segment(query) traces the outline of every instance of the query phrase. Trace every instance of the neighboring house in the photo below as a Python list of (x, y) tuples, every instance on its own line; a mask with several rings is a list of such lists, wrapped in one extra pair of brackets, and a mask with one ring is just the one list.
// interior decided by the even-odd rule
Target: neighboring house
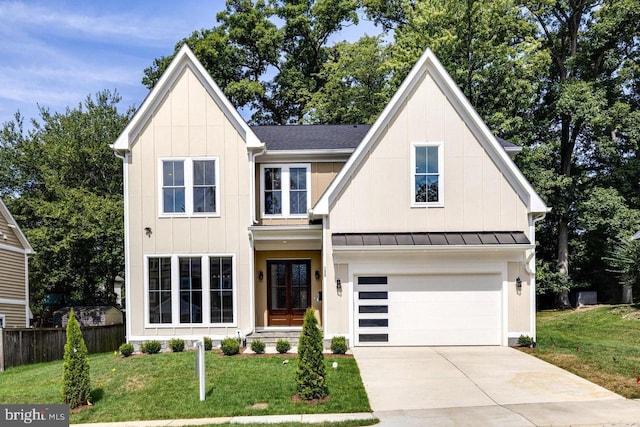
[(68, 322), (70, 309), (73, 308), (76, 318), (81, 326), (105, 326), (119, 324), (123, 324), (123, 315), (120, 310), (112, 306), (75, 306), (77, 307), (66, 307), (58, 310), (53, 313), (53, 322), (55, 327), (66, 327)]
[(0, 199), (0, 327), (8, 328), (13, 327), (29, 327), (32, 316), (29, 307), (28, 257), (34, 251), (10, 213), (4, 202)]
[(124, 163), (127, 337), (129, 341), (166, 340), (178, 336), (188, 339), (245, 335), (261, 330), (299, 329), (306, 307), (315, 308), (326, 339), (341, 334), (353, 345), (508, 345), (524, 334), (535, 338), (535, 224), (549, 209), (510, 159), (519, 148), (493, 136), (431, 51), (426, 50), (374, 125), (248, 126), (188, 48), (183, 47), (112, 147)]

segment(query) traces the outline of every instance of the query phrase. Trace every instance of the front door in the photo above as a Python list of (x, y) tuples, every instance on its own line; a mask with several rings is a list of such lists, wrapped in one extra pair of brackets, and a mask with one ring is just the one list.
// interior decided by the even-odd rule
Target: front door
[(311, 285), (310, 260), (274, 260), (267, 262), (267, 276), (269, 319), (269, 326), (293, 326), (302, 325), (306, 309), (310, 306)]

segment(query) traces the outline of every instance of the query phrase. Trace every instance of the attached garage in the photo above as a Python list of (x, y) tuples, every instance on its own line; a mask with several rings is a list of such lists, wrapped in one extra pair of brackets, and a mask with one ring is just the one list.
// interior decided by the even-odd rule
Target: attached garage
[(502, 282), (500, 274), (426, 274), (422, 275), (363, 276), (355, 278), (356, 285), (354, 299), (356, 305), (354, 326), (356, 345), (396, 345), (401, 346), (434, 345), (500, 345), (502, 338)]

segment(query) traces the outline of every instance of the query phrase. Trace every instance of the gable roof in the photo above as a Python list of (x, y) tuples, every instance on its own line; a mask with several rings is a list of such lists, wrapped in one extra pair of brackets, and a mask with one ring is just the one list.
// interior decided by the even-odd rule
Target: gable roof
[(34, 251), (23, 232), (21, 230), (17, 223), (2, 200), (0, 198), (0, 215), (5, 218), (11, 229), (12, 229), (25, 250), (25, 253), (30, 254), (34, 253)]
[(222, 111), (243, 138), (248, 148), (262, 148), (263, 145), (208, 73), (187, 45), (185, 43), (178, 52), (155, 86), (147, 96), (121, 134), (111, 146), (113, 150), (120, 152), (129, 151), (131, 146), (148, 122), (186, 68), (190, 69)]
[(396, 114), (413, 91), (420, 83), (423, 76), (428, 73), (443, 93), (494, 162), (526, 205), (529, 213), (546, 213), (549, 209), (520, 171), (511, 160), (499, 140), (495, 137), (430, 49), (426, 49), (392, 98), (340, 172), (317, 202), (312, 211), (313, 215), (327, 215), (331, 206), (365, 158), (368, 153), (380, 139), (388, 125), (392, 122)]
[(261, 141), (266, 144), (267, 150), (283, 151), (296, 150), (318, 150), (355, 149), (372, 126), (365, 124), (353, 124), (351, 125), (281, 125), (251, 126), (251, 128)]

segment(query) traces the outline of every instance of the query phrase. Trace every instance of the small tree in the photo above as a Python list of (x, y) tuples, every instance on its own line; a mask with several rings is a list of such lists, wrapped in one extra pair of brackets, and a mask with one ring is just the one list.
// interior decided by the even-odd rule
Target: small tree
[(304, 400), (320, 399), (328, 395), (329, 391), (325, 379), (326, 375), (323, 351), (323, 338), (321, 330), (318, 328), (314, 310), (310, 307), (305, 314), (303, 328), (300, 337), (298, 349), (298, 365), (296, 374), (297, 388), (299, 397)]
[(69, 404), (70, 408), (74, 408), (87, 403), (90, 392), (90, 377), (87, 350), (80, 327), (76, 319), (72, 308), (69, 313), (69, 318), (66, 330), (66, 341), (64, 355), (62, 397), (64, 402)]

